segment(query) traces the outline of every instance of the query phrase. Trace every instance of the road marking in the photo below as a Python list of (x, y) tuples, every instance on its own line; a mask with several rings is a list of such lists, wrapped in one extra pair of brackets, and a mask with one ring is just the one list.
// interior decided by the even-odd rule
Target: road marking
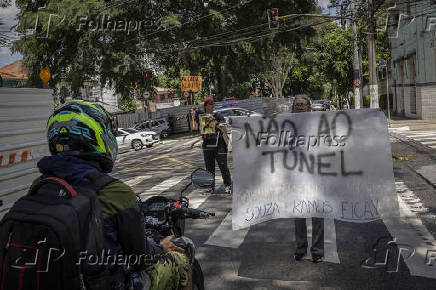
[(163, 154), (161, 155), (156, 157), (150, 160), (151, 161), (153, 161), (169, 157), (169, 155), (167, 154)]
[(426, 243), (430, 243), (436, 246), (436, 242), (433, 237), (422, 222), (412, 210), (407, 205), (403, 198), (413, 199), (414, 195), (412, 191), (402, 182), (396, 182), (400, 214), (400, 219), (384, 219), (383, 221), (391, 235), (396, 238), (397, 244), (404, 244), (409, 246), (415, 250), (414, 256), (410, 257), (410, 252), (406, 251), (402, 251), (403, 259), (410, 271), (410, 275), (432, 278), (436, 278), (436, 272), (433, 267), (426, 265), (427, 251), (433, 247)]
[(188, 195), (189, 197), (189, 207), (192, 208), (197, 208), (202, 204), (203, 204), (208, 197), (208, 195), (200, 194), (196, 196), (192, 196)]
[(167, 157), (166, 159), (175, 163), (177, 163), (185, 166), (189, 168), (196, 168), (196, 166), (194, 166), (186, 162), (173, 158)]
[(182, 176), (175, 176), (160, 183), (154, 186), (150, 189), (140, 194), (141, 200), (143, 200), (143, 201), (151, 196), (160, 194), (166, 190), (177, 184), (181, 181), (186, 178), (186, 174)]
[(141, 170), (141, 168), (135, 167), (133, 168), (128, 168), (122, 169), (117, 172), (121, 173), (127, 173), (129, 172)]
[(436, 140), (432, 140), (434, 141), (429, 141), (421, 142), (422, 144), (427, 145), (436, 144)]
[(432, 136), (425, 135), (421, 136), (406, 136), (414, 140), (418, 141), (431, 140), (435, 138), (436, 136), (436, 135)]
[(205, 243), (205, 244), (210, 245), (222, 247), (235, 248), (239, 248), (246, 236), (250, 228), (243, 229), (234, 231), (232, 229), (232, 216), (230, 211), (218, 227)]
[(130, 186), (131, 187), (132, 187), (138, 184), (144, 180), (145, 180), (151, 177), (151, 175), (147, 175), (143, 176), (138, 176), (133, 178), (129, 180), (124, 182), (126, 184)]
[(407, 126), (403, 127), (395, 128), (389, 128), (389, 130), (396, 131), (408, 131), (411, 129)]
[(189, 168), (195, 168), (197, 167), (193, 165), (188, 163), (171, 157), (167, 154), (163, 154), (163, 155), (158, 156), (150, 160), (150, 161), (154, 161), (162, 159), (167, 159), (169, 161), (183, 165)]

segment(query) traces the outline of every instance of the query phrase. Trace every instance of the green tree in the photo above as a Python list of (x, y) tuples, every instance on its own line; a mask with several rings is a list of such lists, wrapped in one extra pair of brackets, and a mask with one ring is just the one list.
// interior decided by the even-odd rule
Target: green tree
[(320, 32), (320, 40), (315, 44), (316, 50), (314, 55), (320, 71), (330, 83), (335, 85), (338, 93), (343, 96), (352, 90), (353, 82), (353, 58), (352, 35), (351, 28), (347, 27), (345, 30), (335, 23), (329, 23), (322, 28)]

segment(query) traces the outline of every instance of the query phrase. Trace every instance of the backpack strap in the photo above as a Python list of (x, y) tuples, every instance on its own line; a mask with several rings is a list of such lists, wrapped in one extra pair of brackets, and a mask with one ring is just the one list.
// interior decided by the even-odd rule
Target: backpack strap
[(65, 189), (70, 195), (71, 198), (75, 198), (77, 196), (77, 192), (74, 189), (68, 182), (63, 179), (57, 177), (49, 176), (51, 177), (47, 177), (41, 178), (39, 182), (29, 191), (29, 195), (32, 195), (36, 193), (43, 185), (48, 184), (54, 184), (59, 185)]

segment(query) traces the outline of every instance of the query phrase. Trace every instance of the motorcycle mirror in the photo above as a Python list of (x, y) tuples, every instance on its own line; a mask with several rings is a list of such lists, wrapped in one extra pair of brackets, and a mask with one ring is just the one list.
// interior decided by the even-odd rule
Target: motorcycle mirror
[(211, 173), (203, 169), (200, 168), (196, 170), (191, 174), (191, 179), (192, 183), (198, 186), (203, 187), (211, 187), (214, 182), (214, 175)]

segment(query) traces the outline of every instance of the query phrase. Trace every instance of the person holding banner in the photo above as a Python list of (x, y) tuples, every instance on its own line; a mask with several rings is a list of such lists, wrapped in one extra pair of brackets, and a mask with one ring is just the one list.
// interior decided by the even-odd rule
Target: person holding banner
[[(315, 263), (323, 262), (322, 261), (324, 254), (324, 218), (312, 218), (312, 245), (310, 249), (312, 257), (312, 261)], [(308, 242), (307, 241), (307, 230), (306, 219), (302, 218), (295, 218), (295, 233), (297, 246), (295, 252), (294, 257), (296, 261), (301, 261), (307, 253)], [(311, 112), (311, 104), (310, 100), (306, 97), (302, 96), (295, 97), (292, 107), (292, 113), (307, 112)]]
[[(225, 187), (225, 194), (231, 194), (231, 177), (227, 162), (227, 155), (228, 151), (226, 142), (224, 138), (227, 137), (227, 129), (224, 117), (220, 113), (216, 112), (214, 114), (214, 101), (212, 97), (209, 97), (204, 100), (204, 106), (205, 114), (200, 115), (199, 118), (200, 128), (203, 140), (203, 144), (202, 145), (206, 169), (208, 171), (215, 175), (215, 161), (217, 162), (221, 172)], [(215, 193), (215, 183), (211, 187), (210, 193)]]

